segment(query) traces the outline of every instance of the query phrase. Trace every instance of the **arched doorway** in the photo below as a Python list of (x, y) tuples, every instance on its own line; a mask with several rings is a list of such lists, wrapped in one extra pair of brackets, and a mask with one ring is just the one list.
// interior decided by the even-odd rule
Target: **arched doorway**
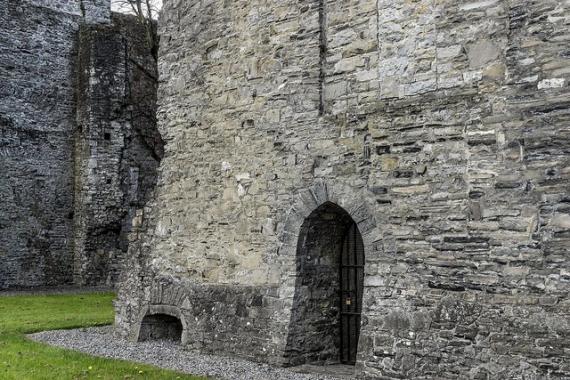
[(357, 225), (348, 213), (341, 207), (331, 202), (326, 202), (313, 211), (302, 224), (297, 244), (295, 290), (285, 356), (289, 366), (310, 363), (331, 364), (335, 363), (354, 364), (356, 359), (361, 318), (364, 270), (364, 245)]

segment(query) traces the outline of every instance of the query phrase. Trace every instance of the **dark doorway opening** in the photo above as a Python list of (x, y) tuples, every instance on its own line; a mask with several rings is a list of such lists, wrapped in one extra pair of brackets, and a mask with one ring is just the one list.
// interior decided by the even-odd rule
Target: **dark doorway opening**
[(164, 314), (152, 314), (144, 317), (141, 323), (139, 334), (139, 341), (160, 340), (165, 340), (179, 342), (181, 341), (183, 327), (180, 319), (170, 315)]
[(364, 247), (361, 235), (355, 222), (345, 210), (333, 203), (327, 202), (312, 212), (302, 225), (297, 245), (295, 292), (285, 355), (288, 365), (315, 364), (355, 364), (356, 358), (362, 308), (362, 295), (364, 270)]

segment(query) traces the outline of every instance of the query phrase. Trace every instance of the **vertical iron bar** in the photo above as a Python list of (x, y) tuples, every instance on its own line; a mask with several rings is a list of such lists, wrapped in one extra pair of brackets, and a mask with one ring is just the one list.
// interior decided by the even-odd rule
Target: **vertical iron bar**
[(327, 46), (326, 27), (325, 0), (319, 0), (319, 44), (319, 85), (320, 83), (319, 92), (319, 115), (323, 116), (325, 112), (324, 102), (324, 94), (326, 62), (326, 54)]

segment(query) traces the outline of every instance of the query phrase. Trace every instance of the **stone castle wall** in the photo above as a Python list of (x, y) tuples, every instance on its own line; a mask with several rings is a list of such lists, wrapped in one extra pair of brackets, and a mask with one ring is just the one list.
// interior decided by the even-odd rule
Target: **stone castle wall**
[[(150, 88), (137, 65), (153, 71), (153, 64), (141, 53), (144, 48), (132, 19), (115, 15), (111, 20), (109, 1), (84, 1), (80, 3), (75, 1), (26, 1), (0, 0), (0, 168), (0, 260), (0, 288), (58, 285), (72, 283), (75, 270), (77, 283), (104, 284), (113, 283), (126, 246), (126, 237), (120, 244), (116, 238), (106, 240), (113, 248), (113, 253), (90, 246), (94, 231), (101, 226), (89, 216), (96, 209), (103, 209), (109, 205), (102, 194), (113, 193), (120, 204), (115, 212), (107, 217), (107, 224), (114, 224), (117, 236), (129, 229), (129, 210), (140, 206), (155, 178), (154, 168), (159, 158), (154, 151), (161, 141), (156, 144), (154, 122), (139, 116), (136, 122), (132, 116), (137, 114), (133, 93), (144, 92), (148, 98), (145, 102), (153, 112), (155, 88)], [(110, 63), (88, 59), (81, 62), (80, 55), (89, 57), (102, 49), (103, 41), (90, 38), (79, 39), (80, 35), (104, 35), (115, 43), (118, 53), (108, 55), (119, 58)], [(101, 88), (93, 95), (90, 86), (78, 89), (78, 78), (93, 71), (101, 77), (91, 77), (91, 84), (116, 74), (114, 87)], [(107, 155), (102, 155), (98, 149), (103, 141), (115, 148)], [(103, 113), (99, 106), (100, 99), (106, 99), (113, 112)], [(106, 131), (113, 122), (116, 130), (108, 143), (104, 139)], [(112, 177), (112, 182), (86, 180), (90, 176)], [(96, 158), (112, 167), (97, 171)], [(78, 203), (88, 193), (93, 202)], [(90, 167), (91, 173), (81, 169), (83, 164)], [(88, 261), (95, 267), (88, 270)]]
[(113, 14), (112, 24), (82, 27), (79, 37), (80, 44), (79, 63), (80, 72), (77, 86), (81, 94), (77, 100), (77, 117), (78, 127), (75, 148), (75, 157), (80, 157), (75, 162), (74, 243), (74, 283), (84, 285), (104, 284), (113, 285), (118, 279), (128, 247), (128, 236), (134, 211), (145, 204), (156, 182), (156, 170), (162, 156), (162, 140), (156, 128), (155, 116), (156, 104), (156, 80), (155, 63), (148, 49), (143, 28), (133, 22), (133, 17)]
[(3, 263), (0, 267), (0, 288), (15, 285), (50, 285), (69, 282), (71, 278), (71, 237), (73, 214), (73, 162), (72, 158), (75, 117), (72, 61), (75, 53), (75, 37), (79, 27), (79, 18), (47, 8), (39, 8), (27, 2), (2, 0), (0, 8), (0, 34), (3, 40), (0, 55), (0, 120), (1, 125), (0, 172), (0, 253)]
[(290, 365), (285, 355), (297, 278), (295, 259), (302, 222), (319, 206), (331, 202), (345, 209), (357, 223), (365, 244), (364, 306), (356, 367), (360, 378), (519, 378), (562, 378), (570, 376), (569, 274), (570, 212), (568, 193), (570, 166), (568, 21), (570, 9), (563, 1), (451, 1), (326, 0), (316, 1), (262, 0), (235, 2), (170, 0), (164, 5), (161, 32), (159, 127), (167, 145), (155, 197), (135, 220), (129, 267), (117, 304), (117, 333), (136, 339), (141, 320), (149, 310), (176, 310), (186, 328), (183, 341), (191, 347)]

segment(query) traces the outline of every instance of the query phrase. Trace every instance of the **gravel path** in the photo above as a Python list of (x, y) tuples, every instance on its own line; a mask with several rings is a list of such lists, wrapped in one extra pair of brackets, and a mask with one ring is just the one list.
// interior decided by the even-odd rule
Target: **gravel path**
[(319, 374), (304, 374), (285, 369), (233, 358), (201, 354), (185, 350), (173, 342), (161, 341), (143, 342), (135, 343), (113, 338), (110, 325), (105, 327), (87, 328), (68, 330), (47, 331), (29, 335), (31, 339), (52, 345), (76, 350), (100, 357), (114, 358), (150, 364), (160, 367), (197, 375), (202, 375), (217, 379), (244, 380), (308, 380), (312, 379), (327, 380), (335, 380), (340, 378)]
[(94, 287), (61, 286), (54, 287), (44, 287), (24, 288), (4, 290), (0, 290), (0, 297), (5, 296), (15, 296), (38, 295), (55, 295), (74, 294), (97, 293), (104, 293), (114, 291), (113, 288), (104, 286)]

